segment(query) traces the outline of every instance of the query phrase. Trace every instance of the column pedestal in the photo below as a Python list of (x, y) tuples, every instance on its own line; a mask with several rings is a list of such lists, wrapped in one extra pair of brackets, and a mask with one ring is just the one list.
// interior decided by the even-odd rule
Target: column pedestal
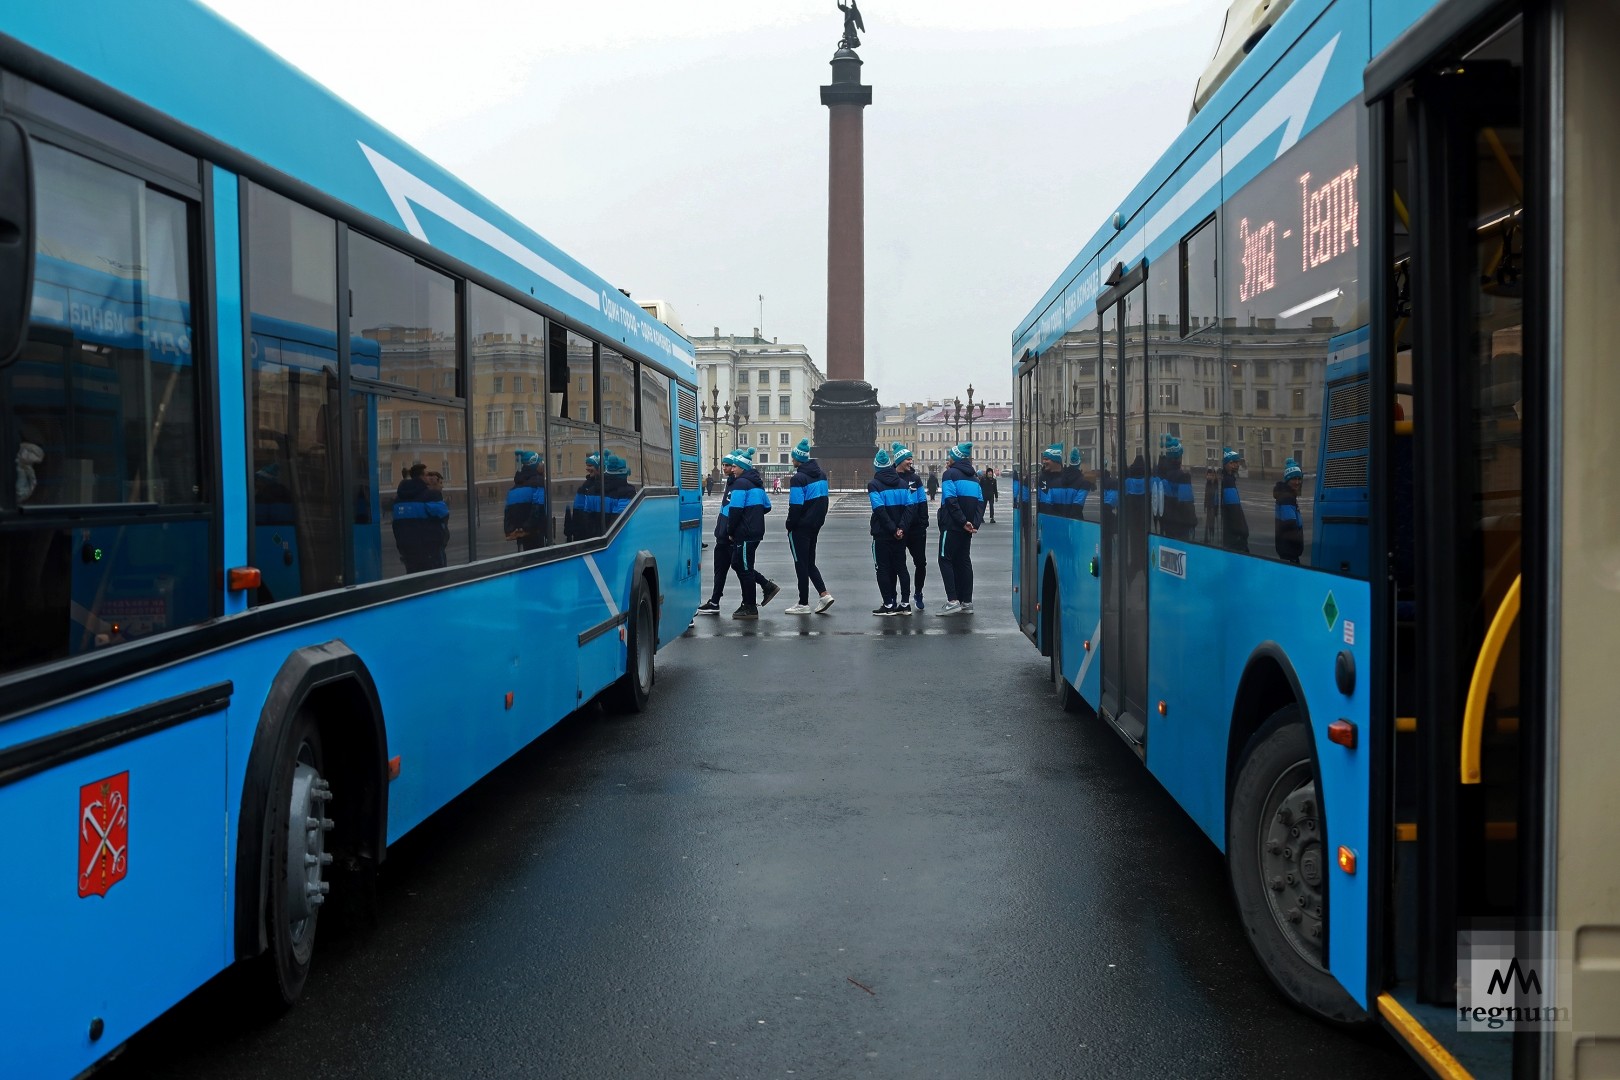
[(872, 461), (877, 449), (877, 418), (880, 408), (875, 388), (863, 380), (834, 380), (823, 383), (816, 391), (811, 407), (814, 419), (814, 453), (835, 488), (864, 488), (874, 469)]

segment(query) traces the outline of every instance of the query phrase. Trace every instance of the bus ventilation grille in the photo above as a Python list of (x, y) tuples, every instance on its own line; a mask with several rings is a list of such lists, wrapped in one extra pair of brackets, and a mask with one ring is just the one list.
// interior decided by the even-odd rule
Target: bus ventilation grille
[(1346, 458), (1330, 459), (1324, 463), (1324, 488), (1365, 489), (1368, 483), (1367, 458), (1363, 456)]
[(1370, 399), (1368, 382), (1365, 376), (1351, 384), (1334, 388), (1331, 393), (1329, 407), (1329, 422), (1370, 415)]
[(680, 419), (695, 424), (697, 420), (697, 402), (696, 395), (682, 388), (678, 392), (678, 410)]
[(1365, 421), (1356, 421), (1329, 427), (1328, 454), (1359, 451), (1364, 452), (1368, 449), (1369, 423)]
[(682, 455), (696, 458), (699, 450), (697, 433), (695, 428), (682, 427), (679, 432), (680, 438), (680, 451)]
[(699, 466), (694, 460), (682, 460), (681, 465), (681, 488), (688, 490), (696, 490), (700, 485)]

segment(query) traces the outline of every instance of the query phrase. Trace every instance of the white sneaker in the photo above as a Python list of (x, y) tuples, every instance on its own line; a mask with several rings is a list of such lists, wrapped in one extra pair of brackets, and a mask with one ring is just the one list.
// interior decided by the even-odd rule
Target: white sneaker
[(835, 602), (835, 598), (830, 594), (818, 597), (813, 610), (817, 613), (825, 613)]
[(795, 604), (785, 609), (784, 613), (793, 615), (808, 614), (813, 613), (813, 609), (807, 604)]
[(968, 615), (974, 612), (973, 604), (970, 602), (962, 602), (960, 605), (960, 614)]
[(936, 613), (938, 617), (954, 616), (962, 614), (962, 603), (955, 601), (949, 601)]

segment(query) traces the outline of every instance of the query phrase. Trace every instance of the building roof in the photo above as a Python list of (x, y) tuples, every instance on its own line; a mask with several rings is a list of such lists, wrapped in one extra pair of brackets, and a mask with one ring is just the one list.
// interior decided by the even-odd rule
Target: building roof
[[(954, 404), (949, 406), (942, 405), (928, 407), (920, 410), (917, 416), (917, 422), (920, 426), (933, 424), (951, 425), (954, 415)], [(987, 403), (982, 413), (973, 418), (975, 424), (1005, 422), (1012, 420), (1012, 408), (1011, 404)], [(966, 405), (964, 403), (962, 422), (967, 423)], [(974, 413), (979, 413), (978, 403), (975, 403)]]

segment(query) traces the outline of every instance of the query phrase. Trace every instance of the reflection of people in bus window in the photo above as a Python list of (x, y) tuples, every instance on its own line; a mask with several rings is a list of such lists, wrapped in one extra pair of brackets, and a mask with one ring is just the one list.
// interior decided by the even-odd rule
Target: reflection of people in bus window
[(604, 464), (602, 503), (605, 513), (604, 530), (610, 528), (620, 515), (626, 512), (635, 493), (635, 489), (629, 481), (630, 466), (625, 458), (609, 453)]
[(392, 512), (392, 527), (398, 551), (407, 573), (420, 572), (444, 565), (445, 523), (448, 518), (448, 509), (441, 495), (434, 493), (427, 483), (425, 464), (415, 463), (409, 467), (398, 488)]
[(1221, 500), (1222, 542), (1225, 547), (1235, 551), (1248, 552), (1249, 529), (1237, 484), (1237, 472), (1243, 460), (1242, 451), (1223, 447), (1223, 462)]
[(1287, 458), (1285, 465), (1284, 476), (1274, 487), (1273, 494), (1276, 505), (1275, 512), (1275, 546), (1278, 558), (1298, 564), (1303, 550), (1303, 528), (1297, 498), (1302, 486), (1303, 471), (1293, 458)]
[(602, 481), (600, 471), (600, 455), (593, 453), (586, 458), (586, 475), (575, 495), (571, 510), (565, 522), (565, 535), (568, 540), (575, 541), (589, 539), (599, 535), (602, 507)]
[(1159, 484), (1163, 496), (1162, 527), (1164, 535), (1176, 539), (1189, 539), (1195, 533), (1198, 521), (1191, 476), (1182, 465), (1184, 448), (1175, 436), (1166, 435), (1155, 479)]
[(1084, 510), (1090, 492), (1094, 490), (1094, 483), (1085, 476), (1083, 465), (1083, 450), (1077, 446), (1069, 450), (1068, 462), (1063, 471), (1063, 486), (1068, 491), (1069, 515), (1077, 519), (1084, 519)]
[(548, 510), (543, 458), (537, 451), (519, 450), (515, 454), (518, 467), (510, 490), (507, 496), (503, 521), (506, 538), (517, 542), (520, 550), (532, 550), (544, 545), (550, 521)]

